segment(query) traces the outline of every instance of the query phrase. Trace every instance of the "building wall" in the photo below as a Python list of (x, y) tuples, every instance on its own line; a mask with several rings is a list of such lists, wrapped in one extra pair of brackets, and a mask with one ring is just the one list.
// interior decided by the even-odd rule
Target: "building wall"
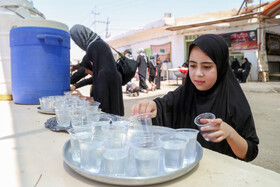
[[(253, 18), (247, 20), (224, 23), (207, 26), (203, 26), (175, 31), (167, 31), (165, 27), (161, 27), (155, 28), (131, 35), (109, 42), (112, 45), (122, 52), (126, 49), (132, 49), (132, 54), (136, 60), (138, 55), (137, 52), (140, 48), (150, 48), (151, 45), (161, 45), (166, 43), (171, 42), (171, 64), (168, 65), (168, 68), (176, 68), (180, 66), (184, 63), (185, 55), (184, 49), (185, 47), (184, 41), (186, 37), (191, 36), (197, 36), (205, 34), (221, 34), (237, 32), (253, 30), (257, 30), (259, 36), (259, 31), (258, 29), (260, 25), (257, 19)], [(258, 49), (254, 50), (244, 50), (238, 51), (244, 53), (244, 57), (248, 58), (248, 60), (252, 63), (251, 76), (253, 81), (258, 81), (258, 60), (257, 55)], [(278, 27), (269, 27), (265, 30), (274, 33), (280, 33), (280, 26)], [(170, 77), (175, 79), (175, 76), (171, 74)], [(260, 43), (259, 38), (258, 36), (258, 43)]]

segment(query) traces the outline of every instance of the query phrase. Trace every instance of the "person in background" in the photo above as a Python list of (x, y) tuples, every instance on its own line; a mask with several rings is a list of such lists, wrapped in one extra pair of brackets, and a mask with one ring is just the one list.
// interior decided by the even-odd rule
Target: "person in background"
[(131, 82), (128, 82), (126, 85), (126, 93), (130, 94), (129, 95), (129, 96), (133, 96), (135, 93), (137, 97), (138, 96), (139, 96), (140, 89), (139, 86), (138, 87), (135, 83)]
[[(71, 75), (70, 80), (70, 84), (72, 84), (71, 89), (71, 91), (73, 91), (77, 89), (87, 85), (91, 85), (90, 94), (91, 97), (93, 97), (93, 91), (92, 93), (93, 84), (92, 86), (93, 81), (92, 74), (92, 64), (89, 60), (86, 55), (83, 58), (82, 62), (77, 64), (71, 67), (71, 74), (74, 70), (75, 72)], [(92, 75), (90, 76), (92, 77), (81, 80), (83, 78), (88, 75)], [(78, 71), (75, 71), (76, 70)]]
[(156, 87), (156, 84), (154, 83), (156, 75), (157, 75), (156, 67), (157, 67), (156, 61), (154, 57), (154, 55), (150, 55), (150, 59), (148, 67), (149, 81), (150, 85), (151, 83), (151, 87), (150, 89), (151, 91), (155, 91)]
[(129, 59), (134, 60), (134, 59), (132, 55), (130, 50), (126, 49), (124, 52), (124, 56), (128, 58)]
[[(202, 135), (198, 134), (198, 141), (203, 147), (246, 161), (251, 161), (257, 157), (259, 140), (257, 135), (253, 117), (249, 104), (245, 96), (228, 63), (229, 56), (228, 47), (224, 39), (220, 36), (212, 34), (207, 34), (199, 37), (190, 45), (189, 52), (189, 69), (186, 80), (186, 83), (161, 98), (157, 98), (153, 101), (149, 100), (140, 101), (133, 105), (131, 115), (145, 113), (152, 113), (152, 118), (153, 125), (166, 126), (173, 128), (188, 128), (199, 129), (194, 123), (195, 117), (202, 113), (209, 112), (215, 114), (216, 118), (211, 120), (212, 125), (203, 127), (199, 130), (204, 131), (214, 131), (210, 133)], [(208, 123), (209, 119), (199, 120), (203, 123)], [(211, 141), (207, 141), (203, 138), (209, 138)]]
[(93, 97), (93, 84), (92, 86), (93, 80), (93, 75), (92, 71), (86, 68), (84, 68), (85, 72), (85, 74), (92, 76), (89, 78), (84, 79), (77, 82), (72, 85), (70, 89), (72, 90), (70, 91), (75, 91), (77, 89), (87, 85), (91, 85), (90, 92), (90, 97)]
[(251, 64), (248, 60), (247, 58), (244, 58), (242, 62), (241, 68), (239, 68), (237, 74), (237, 78), (238, 78), (240, 83), (245, 83), (249, 74), (251, 68)]
[(139, 49), (139, 54), (137, 58), (138, 66), (138, 73), (140, 81), (139, 82), (140, 91), (143, 92), (143, 90), (146, 90), (146, 93), (148, 93), (148, 87), (146, 83), (147, 70), (148, 66), (148, 59), (145, 53), (144, 52), (143, 48)]
[(156, 70), (156, 75), (155, 79), (156, 89), (160, 89), (161, 75), (162, 67), (162, 63), (161, 63), (159, 55), (157, 53), (156, 58), (156, 65), (157, 63)]
[(234, 59), (231, 65), (232, 72), (234, 73), (237, 78), (238, 75), (238, 70), (240, 67), (240, 65), (237, 59), (238, 58), (234, 58)]
[(85, 51), (88, 58), (91, 63), (92, 61), (93, 85), (93, 100), (100, 102), (100, 107), (102, 111), (108, 113), (123, 116), (124, 114), (124, 108), (122, 92), (122, 81), (121, 76), (116, 67), (114, 58), (111, 50), (107, 43), (102, 40), (99, 36), (88, 28), (82, 25), (77, 24), (73, 26), (70, 30), (70, 35), (73, 40), (79, 47)]

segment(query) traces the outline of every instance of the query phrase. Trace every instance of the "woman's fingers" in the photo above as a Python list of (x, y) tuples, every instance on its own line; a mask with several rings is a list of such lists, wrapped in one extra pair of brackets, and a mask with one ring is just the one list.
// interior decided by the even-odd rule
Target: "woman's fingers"
[[(142, 101), (140, 101), (133, 105), (131, 112), (131, 115), (133, 115), (145, 113), (155, 113), (156, 107), (156, 105), (154, 101), (144, 100)], [(155, 116), (156, 115), (152, 116), (155, 117)]]

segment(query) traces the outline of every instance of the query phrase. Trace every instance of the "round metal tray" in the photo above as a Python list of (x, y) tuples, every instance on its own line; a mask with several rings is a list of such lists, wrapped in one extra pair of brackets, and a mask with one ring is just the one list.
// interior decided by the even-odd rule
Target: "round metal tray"
[[(78, 166), (80, 165), (72, 160), (71, 145), (70, 140), (69, 140), (64, 144), (63, 151), (63, 157), (66, 164), (76, 172), (81, 175), (87, 178), (100, 182), (109, 184), (122, 185), (133, 186), (148, 185), (160, 183), (172, 180), (181, 176), (189, 172), (198, 164), (202, 157), (203, 153), (203, 151), (201, 146), (197, 141), (197, 152), (195, 160), (191, 163), (182, 168), (170, 173), (168, 173), (161, 171), (159, 175), (147, 177), (128, 176), (120, 177), (115, 177), (106, 175), (101, 171), (98, 173), (92, 173), (83, 169)], [(154, 132), (159, 132), (157, 133), (162, 134), (164, 132), (170, 132), (169, 128), (164, 127), (154, 126)], [(162, 167), (161, 168), (163, 171)]]
[(55, 115), (55, 111), (48, 111), (42, 110), (40, 106), (38, 107), (37, 108), (39, 113), (53, 115)]

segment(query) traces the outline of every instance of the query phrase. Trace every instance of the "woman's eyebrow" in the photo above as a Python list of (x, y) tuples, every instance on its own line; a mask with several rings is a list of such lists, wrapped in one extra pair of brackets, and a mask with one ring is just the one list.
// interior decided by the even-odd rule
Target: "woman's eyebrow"
[(191, 60), (188, 62), (196, 63), (198, 62)]
[[(213, 62), (209, 62), (205, 61), (206, 62), (201, 62), (201, 64), (213, 64)], [(196, 61), (192, 60), (188, 61), (191, 63), (198, 63)]]

